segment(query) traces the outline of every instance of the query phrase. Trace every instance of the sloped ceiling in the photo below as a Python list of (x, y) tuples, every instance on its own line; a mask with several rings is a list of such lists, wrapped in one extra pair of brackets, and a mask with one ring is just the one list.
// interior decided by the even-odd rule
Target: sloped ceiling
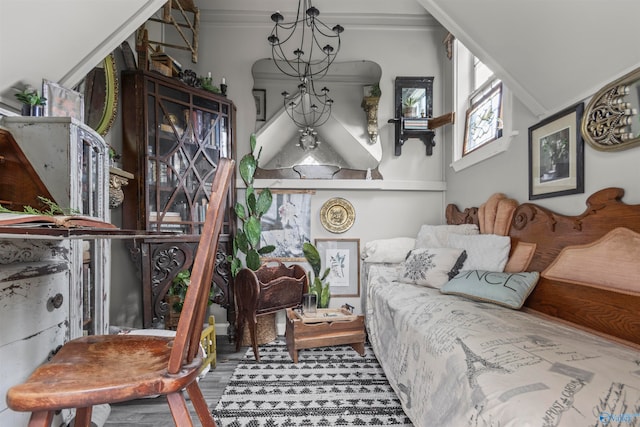
[(0, 0), (0, 104), (16, 107), (15, 92), (27, 84), (37, 88), (41, 87), (43, 78), (59, 83), (67, 87), (73, 87), (95, 66), (126, 39), (167, 1), (165, 0), (69, 0), (62, 1), (40, 0)]
[(541, 116), (549, 115), (592, 95), (604, 85), (640, 66), (640, 39), (638, 35), (638, 22), (640, 15), (640, 0), (529, 0), (525, 1), (503, 0), (417, 0), (431, 14), (478, 57), (495, 71), (534, 114)]

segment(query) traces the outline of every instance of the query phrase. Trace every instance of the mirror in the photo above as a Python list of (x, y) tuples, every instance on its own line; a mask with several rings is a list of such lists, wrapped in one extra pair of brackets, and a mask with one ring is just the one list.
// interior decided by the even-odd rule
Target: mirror
[(395, 118), (391, 120), (395, 123), (395, 155), (400, 156), (403, 144), (410, 138), (417, 138), (423, 141), (426, 147), (426, 155), (432, 154), (434, 132), (429, 128), (429, 119), (433, 118), (433, 77), (396, 77), (395, 82)]
[(630, 148), (640, 143), (640, 120), (638, 113), (640, 106), (640, 69), (637, 69), (604, 87), (592, 98), (584, 112), (581, 128), (584, 139), (593, 147), (599, 150), (620, 150)]
[(105, 58), (100, 65), (95, 67), (92, 71), (87, 74), (83, 83), (83, 87), (85, 110), (85, 122), (98, 133), (103, 136), (108, 132), (115, 119), (117, 111), (118, 87), (115, 58), (113, 53)]
[(379, 65), (371, 61), (360, 61), (334, 62), (327, 75), (315, 84), (329, 89), (329, 96), (334, 100), (328, 121), (314, 130), (318, 133), (312, 137), (303, 134), (284, 110), (283, 91), (296, 95), (299, 81), (281, 73), (272, 59), (262, 59), (255, 63), (252, 70), (254, 81), (254, 94), (260, 94), (256, 101), (261, 120), (256, 120), (256, 131), (257, 147), (262, 149), (260, 168), (256, 173), (256, 178), (278, 178), (353, 179), (382, 179), (377, 169), (382, 157), (382, 150), (378, 137), (373, 142), (371, 137), (370, 112), (363, 107), (363, 99), (370, 94), (372, 86), (378, 86), (382, 72)]

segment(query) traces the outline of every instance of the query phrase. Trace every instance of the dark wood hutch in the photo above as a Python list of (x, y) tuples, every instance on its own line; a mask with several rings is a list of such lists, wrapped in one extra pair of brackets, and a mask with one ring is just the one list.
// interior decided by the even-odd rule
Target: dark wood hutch
[[(172, 280), (178, 272), (191, 267), (199, 238), (212, 183), (220, 157), (235, 158), (235, 119), (236, 109), (232, 101), (223, 96), (189, 86), (177, 79), (166, 77), (158, 73), (137, 70), (122, 72), (123, 165), (126, 170), (135, 171), (136, 180), (125, 188), (125, 200), (123, 204), (123, 228), (159, 232), (175, 232), (166, 238), (140, 239), (131, 247), (132, 256), (141, 275), (143, 296), (143, 324), (145, 328), (160, 326), (169, 309), (164, 299)], [(235, 316), (229, 266), (226, 259), (231, 250), (232, 238), (235, 225), (232, 208), (235, 203), (235, 182), (231, 182), (227, 212), (219, 242), (215, 276), (215, 302), (227, 308), (229, 323), (233, 327)]]

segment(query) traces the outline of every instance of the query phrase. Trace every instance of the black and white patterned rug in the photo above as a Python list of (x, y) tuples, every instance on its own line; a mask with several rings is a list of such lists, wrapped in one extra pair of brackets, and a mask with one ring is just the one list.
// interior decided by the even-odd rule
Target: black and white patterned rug
[(213, 413), (219, 427), (334, 426), (413, 426), (402, 410), (399, 401), (386, 379), (383, 371), (368, 344), (364, 358), (349, 346), (339, 346), (300, 350), (298, 363), (294, 365), (287, 351), (286, 345), (282, 340), (260, 346), (261, 361), (256, 363), (251, 349), (249, 349), (235, 371)]

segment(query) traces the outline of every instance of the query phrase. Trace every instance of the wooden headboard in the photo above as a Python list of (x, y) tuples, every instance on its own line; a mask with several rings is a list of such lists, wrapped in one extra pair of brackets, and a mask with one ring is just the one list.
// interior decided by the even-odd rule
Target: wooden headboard
[[(640, 234), (640, 205), (629, 205), (621, 202), (625, 190), (618, 188), (608, 188), (592, 194), (586, 201), (587, 208), (581, 215), (573, 216), (560, 214), (532, 203), (524, 203), (517, 206), (509, 230), (513, 245), (520, 241), (536, 243), (536, 249), (528, 270), (544, 272), (565, 247), (593, 243), (620, 226)], [(640, 345), (640, 277), (635, 278), (636, 291), (626, 292), (573, 283), (569, 281), (542, 277), (525, 304), (529, 309), (617, 338)], [(446, 212), (448, 224), (478, 223), (478, 208), (468, 208), (462, 212), (454, 205), (448, 205)], [(607, 264), (615, 273), (617, 260), (612, 258)], [(630, 261), (640, 263), (639, 259)]]

